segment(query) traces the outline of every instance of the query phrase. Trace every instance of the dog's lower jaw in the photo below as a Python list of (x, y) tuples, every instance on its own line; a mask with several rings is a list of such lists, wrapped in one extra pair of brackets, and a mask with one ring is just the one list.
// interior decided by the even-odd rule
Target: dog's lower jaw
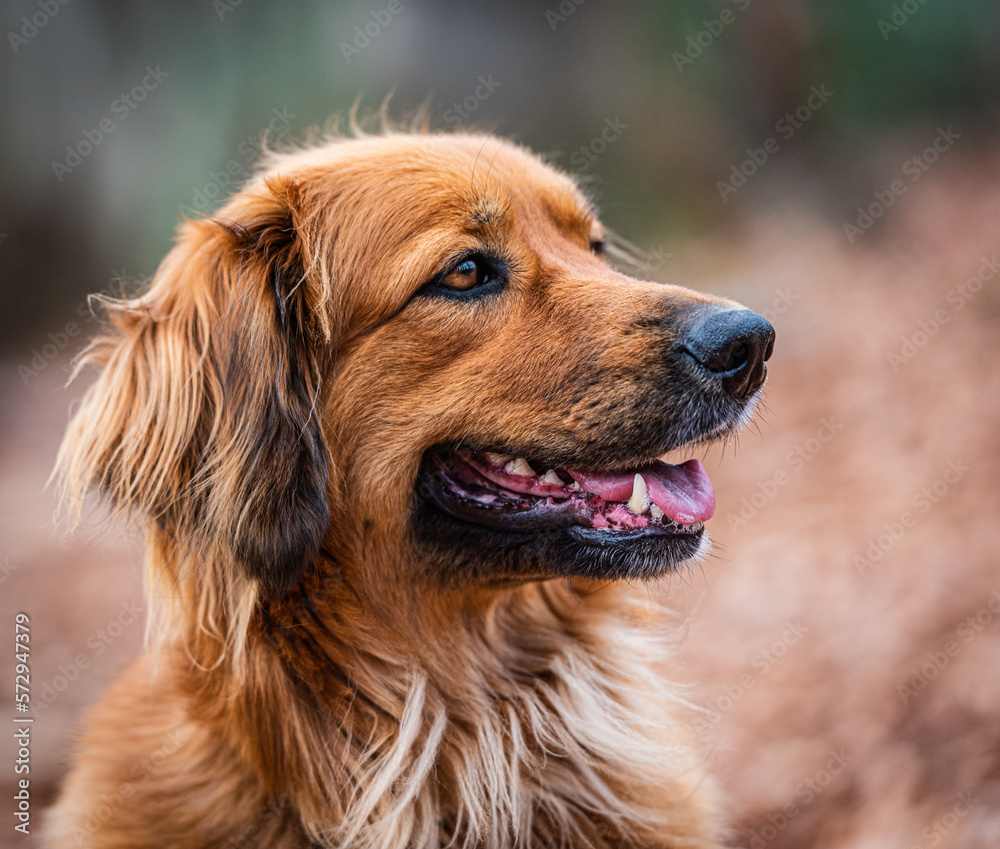
[(656, 535), (644, 540), (640, 531), (634, 539), (628, 534), (609, 534), (576, 527), (540, 532), (501, 531), (460, 520), (446, 513), (429, 500), (418, 504), (413, 512), (412, 539), (414, 550), (425, 564), (423, 577), (427, 583), (450, 587), (494, 585), (498, 586), (559, 578), (578, 578), (615, 581), (642, 581), (656, 579), (704, 558), (711, 547), (708, 532), (703, 528), (694, 533), (670, 537)]
[(581, 594), (564, 581), (521, 586), (452, 627), (420, 635), (420, 644), (394, 658), (365, 656), (342, 637), (344, 605), (321, 606), (293, 593), (272, 610), (272, 620), (255, 636), (254, 661), (238, 690), (225, 668), (194, 669), (182, 652), (161, 654), (157, 676), (143, 659), (118, 683), (92, 717), (83, 745), (116, 757), (91, 758), (73, 775), (53, 818), (52, 845), (104, 846), (377, 847), (381, 849), (436, 849), (454, 839), (456, 846), (717, 847), (715, 802), (704, 764), (689, 749), (689, 735), (675, 713), (680, 706), (653, 667), (667, 657), (646, 596), (619, 585), (590, 586)]

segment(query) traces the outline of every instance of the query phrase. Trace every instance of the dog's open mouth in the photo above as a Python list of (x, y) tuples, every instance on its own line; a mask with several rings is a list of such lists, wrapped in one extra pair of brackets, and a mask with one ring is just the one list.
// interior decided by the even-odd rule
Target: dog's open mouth
[(457, 518), (500, 530), (521, 531), (574, 530), (581, 541), (622, 540), (632, 537), (700, 535), (715, 509), (714, 489), (700, 462), (694, 459), (678, 465), (655, 461), (638, 467), (609, 472), (598, 472), (575, 468), (535, 469), (522, 457), (467, 450), (432, 453), (427, 462), (426, 491), (439, 508)]

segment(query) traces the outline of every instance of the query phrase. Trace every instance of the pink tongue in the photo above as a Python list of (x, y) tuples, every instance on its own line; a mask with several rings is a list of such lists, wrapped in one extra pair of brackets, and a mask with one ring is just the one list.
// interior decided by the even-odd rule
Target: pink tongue
[(692, 459), (680, 465), (672, 465), (659, 462), (625, 473), (596, 473), (568, 469), (569, 474), (586, 490), (599, 496), (606, 501), (627, 501), (632, 495), (635, 473), (641, 473), (646, 482), (650, 499), (671, 519), (682, 524), (693, 524), (710, 519), (715, 510), (715, 496), (713, 487), (702, 465), (698, 460)]

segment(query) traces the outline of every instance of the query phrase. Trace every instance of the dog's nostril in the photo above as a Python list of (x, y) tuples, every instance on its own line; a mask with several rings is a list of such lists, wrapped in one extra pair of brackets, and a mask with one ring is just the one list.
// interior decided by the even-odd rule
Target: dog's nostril
[(725, 388), (731, 392), (741, 395), (748, 391), (753, 391), (761, 385), (765, 372), (764, 363), (769, 357), (773, 347), (774, 329), (764, 318), (748, 309), (709, 311), (688, 327), (681, 339), (681, 350), (693, 359), (706, 371), (723, 379)]
[(736, 344), (729, 350), (728, 355), (722, 367), (717, 369), (709, 365), (710, 370), (717, 371), (730, 371), (738, 368), (745, 364), (749, 357), (747, 345), (741, 342)]

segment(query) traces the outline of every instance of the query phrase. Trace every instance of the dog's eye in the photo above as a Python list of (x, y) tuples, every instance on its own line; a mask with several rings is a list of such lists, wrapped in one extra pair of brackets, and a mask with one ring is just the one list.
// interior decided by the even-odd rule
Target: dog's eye
[(605, 230), (597, 221), (593, 221), (590, 228), (589, 241), (590, 249), (593, 255), (599, 257), (603, 255), (605, 251), (606, 241)]
[(512, 266), (510, 260), (501, 255), (485, 254), (477, 252), (464, 254), (452, 260), (452, 264), (439, 273), (418, 290), (417, 295), (432, 297), (444, 297), (465, 301), (476, 300), (500, 293), (505, 286)]
[(481, 257), (468, 257), (460, 262), (450, 271), (440, 279), (440, 285), (445, 288), (457, 291), (467, 291), (495, 281), (496, 277), (492, 270)]

